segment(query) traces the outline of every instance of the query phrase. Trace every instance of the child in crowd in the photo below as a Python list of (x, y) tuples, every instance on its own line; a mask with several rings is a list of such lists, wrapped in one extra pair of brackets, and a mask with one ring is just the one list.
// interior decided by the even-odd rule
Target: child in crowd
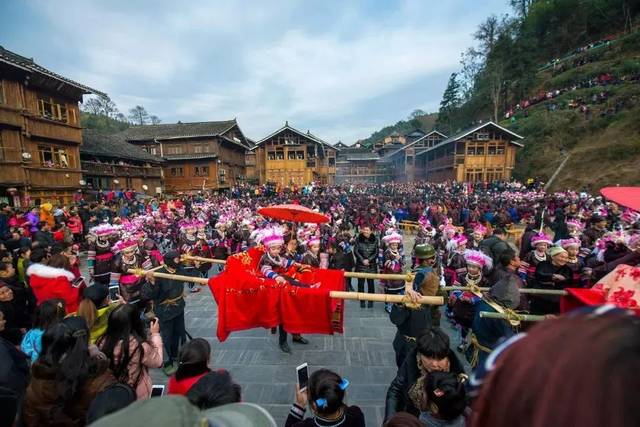
[(428, 375), (425, 383), (426, 411), (422, 411), (420, 415), (420, 421), (427, 427), (465, 427), (465, 419), (463, 415), (466, 405), (466, 397), (464, 384), (454, 372), (433, 372)]
[(64, 300), (60, 299), (51, 299), (43, 302), (36, 310), (33, 328), (28, 331), (23, 338), (20, 346), (23, 353), (30, 357), (32, 363), (36, 361), (42, 349), (42, 336), (49, 327), (55, 325), (64, 318), (66, 313)]
[[(358, 406), (348, 406), (344, 403), (346, 387), (350, 384), (348, 380), (327, 369), (320, 369), (312, 374), (309, 381), (307, 390), (301, 392), (296, 384), (296, 401), (293, 405), (284, 427), (327, 426), (340, 426), (345, 427), (354, 426), (361, 427), (365, 426), (364, 414)], [(313, 417), (304, 419), (307, 403), (313, 412)]]

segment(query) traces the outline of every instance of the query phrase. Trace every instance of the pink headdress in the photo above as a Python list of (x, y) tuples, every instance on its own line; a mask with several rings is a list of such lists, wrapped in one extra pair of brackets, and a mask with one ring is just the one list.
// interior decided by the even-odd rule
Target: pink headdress
[(320, 245), (321, 241), (320, 242), (320, 237), (316, 236), (311, 236), (307, 242), (306, 243), (308, 247), (310, 247), (314, 245)]
[(482, 224), (478, 223), (479, 224), (476, 224), (473, 230), (474, 233), (477, 233), (483, 236), (487, 234), (488, 231), (486, 227)]
[(486, 267), (489, 271), (492, 267), (492, 260), (490, 257), (479, 251), (469, 249), (464, 251), (464, 257), (467, 264), (473, 264), (478, 266), (482, 268)]
[(382, 240), (387, 244), (395, 243), (399, 244), (402, 243), (402, 236), (396, 232), (393, 232), (389, 234), (385, 236), (384, 236)]
[(111, 225), (112, 224), (103, 224), (93, 227), (89, 230), (90, 233), (95, 235), (99, 237), (105, 237), (115, 233), (119, 231), (119, 227)]
[(178, 224), (180, 229), (183, 230), (191, 229), (195, 229), (197, 228), (197, 224), (196, 226), (193, 221), (185, 219), (183, 220), (181, 220)]
[(630, 210), (625, 210), (623, 214), (620, 216), (620, 220), (625, 223), (628, 224), (633, 224), (639, 221), (640, 221), (640, 213)]
[(582, 230), (584, 227), (583, 223), (577, 219), (570, 219), (566, 221), (566, 225), (569, 227), (573, 227), (579, 230)]
[(268, 227), (261, 230), (258, 235), (260, 243), (267, 247), (282, 245), (284, 244), (283, 231), (281, 227)]
[(123, 251), (129, 248), (137, 248), (138, 244), (138, 241), (134, 239), (129, 238), (118, 241), (118, 242), (114, 245), (112, 249), (114, 253), (118, 253)]
[(533, 248), (534, 247), (538, 244), (543, 243), (545, 243), (551, 246), (552, 242), (551, 240), (545, 233), (541, 232), (532, 237), (531, 240), (531, 244)]
[(566, 239), (563, 239), (558, 242), (561, 247), (565, 249), (566, 249), (573, 246), (578, 248), (581, 246), (581, 242), (579, 239), (575, 238), (570, 238)]
[(432, 227), (432, 225), (429, 220), (425, 215), (423, 215), (419, 218), (418, 223), (424, 228), (428, 228)]

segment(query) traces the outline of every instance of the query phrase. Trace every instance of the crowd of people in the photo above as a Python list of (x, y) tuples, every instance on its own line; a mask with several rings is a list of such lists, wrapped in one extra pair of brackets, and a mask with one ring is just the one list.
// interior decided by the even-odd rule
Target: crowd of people
[[(386, 304), (384, 308), (398, 331), (389, 346), (396, 352), (397, 373), (386, 395), (385, 425), (463, 426), (506, 425), (518, 416), (530, 417), (531, 425), (571, 425), (569, 405), (589, 409), (579, 425), (638, 425), (629, 391), (637, 389), (639, 377), (626, 375), (640, 360), (638, 319), (620, 308), (577, 314), (535, 324), (481, 316), (482, 312), (512, 313), (523, 312), (551, 317), (560, 313), (560, 296), (520, 293), (523, 288), (548, 289), (591, 288), (619, 265), (640, 266), (640, 214), (598, 197), (570, 191), (552, 194), (516, 182), (422, 184), (311, 185), (293, 189), (239, 186), (224, 194), (199, 194), (157, 198), (118, 195), (91, 202), (79, 197), (74, 204), (54, 206), (48, 202), (28, 209), (0, 207), (0, 425), (57, 426), (135, 424), (136, 414), (163, 410), (153, 395), (150, 370), (161, 368), (168, 377), (168, 394), (185, 396), (167, 403), (194, 417), (245, 419), (261, 419), (270, 426), (269, 416), (254, 405), (242, 404), (242, 389), (225, 370), (211, 368), (211, 344), (202, 338), (187, 339), (185, 327), (185, 292), (199, 292), (198, 286), (155, 276), (150, 271), (208, 278), (224, 268), (207, 261), (188, 259), (184, 255), (222, 260), (253, 247), (265, 247), (257, 274), (291, 286), (302, 285), (288, 273), (290, 268), (323, 268), (371, 273), (415, 272), (412, 288), (397, 280), (345, 279), (344, 290), (373, 293), (405, 294), (410, 302), (425, 296), (445, 296), (446, 307)], [(312, 373), (306, 391), (297, 390), (286, 426), (366, 425), (361, 408), (347, 405), (348, 379), (324, 368)], [(283, 203), (301, 204), (329, 216), (327, 224), (291, 224), (258, 215), (258, 208)], [(440, 325), (450, 321), (462, 344), (455, 350)], [(608, 301), (631, 309), (638, 303), (634, 293)], [(596, 342), (594, 329), (618, 328), (605, 344)], [(606, 399), (607, 412), (599, 413), (603, 403), (595, 401), (602, 386), (616, 399)], [(288, 354), (287, 331), (280, 325), (279, 348)], [(535, 371), (538, 375), (511, 380), (509, 373)], [(570, 390), (579, 383), (590, 392), (577, 396)], [(552, 354), (563, 355), (547, 363), (533, 364)], [(374, 309), (374, 303), (360, 301), (360, 310)], [(303, 345), (309, 341), (298, 334), (291, 339)], [(550, 388), (540, 381), (556, 378)], [(445, 291), (444, 286), (460, 286), (459, 290)], [(527, 382), (534, 381), (538, 388), (530, 390)], [(587, 370), (594, 374), (588, 378), (580, 376)], [(506, 407), (512, 417), (500, 415)]]

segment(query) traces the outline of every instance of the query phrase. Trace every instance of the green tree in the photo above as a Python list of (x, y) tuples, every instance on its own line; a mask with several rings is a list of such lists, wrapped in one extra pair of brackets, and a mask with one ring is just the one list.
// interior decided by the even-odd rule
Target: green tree
[(453, 133), (456, 112), (461, 103), (460, 89), (460, 85), (457, 78), (457, 73), (452, 73), (450, 77), (442, 98), (440, 105), (437, 125), (439, 129), (445, 130), (449, 135)]

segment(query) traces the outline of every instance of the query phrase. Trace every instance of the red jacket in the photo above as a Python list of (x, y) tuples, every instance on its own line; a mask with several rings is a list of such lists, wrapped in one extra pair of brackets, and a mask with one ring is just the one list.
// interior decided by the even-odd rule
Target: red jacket
[(67, 226), (70, 230), (72, 234), (81, 234), (83, 230), (82, 220), (77, 216), (73, 216), (67, 219)]
[(66, 304), (66, 312), (71, 313), (76, 312), (81, 298), (80, 289), (71, 285), (75, 278), (73, 273), (67, 270), (58, 268), (50, 267), (43, 264), (36, 263), (29, 266), (26, 272), (29, 279), (29, 284), (32, 289), (37, 301), (38, 305), (47, 300), (55, 298), (59, 298), (64, 300)]
[(168, 394), (177, 395), (186, 395), (192, 386), (200, 379), (211, 371), (208, 371), (201, 374), (192, 377), (184, 378), (181, 380), (176, 380), (175, 375), (171, 376), (168, 382)]

